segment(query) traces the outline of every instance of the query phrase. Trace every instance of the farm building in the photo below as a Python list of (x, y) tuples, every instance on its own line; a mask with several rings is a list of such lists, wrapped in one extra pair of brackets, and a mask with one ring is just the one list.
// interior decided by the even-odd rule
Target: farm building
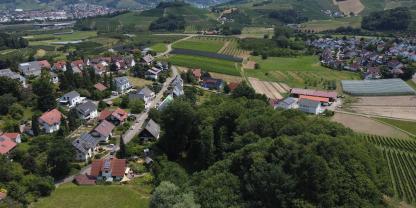
[(309, 113), (317, 115), (321, 113), (322, 111), (321, 102), (319, 101), (307, 99), (300, 99), (299, 104), (299, 110), (306, 113)]
[(407, 83), (400, 79), (383, 79), (379, 80), (345, 80), (341, 81), (342, 88), (345, 93), (356, 96), (391, 96), (408, 95), (412, 95), (416, 94), (416, 91), (410, 87)]
[(279, 102), (275, 106), (276, 109), (279, 108), (287, 110), (290, 109), (297, 109), (298, 107), (298, 101), (297, 99), (292, 97), (289, 97)]
[(328, 99), (328, 102), (332, 102), (336, 100), (337, 98), (337, 93), (334, 91), (323, 91), (308, 89), (294, 88), (290, 90), (290, 94), (294, 97), (300, 98), (302, 96), (309, 96), (321, 98), (327, 98), (324, 100)]

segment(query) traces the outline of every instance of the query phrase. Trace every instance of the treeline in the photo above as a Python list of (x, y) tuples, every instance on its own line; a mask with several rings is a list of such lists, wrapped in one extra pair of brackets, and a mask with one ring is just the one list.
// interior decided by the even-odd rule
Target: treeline
[(376, 30), (389, 31), (400, 30), (402, 31), (407, 30), (412, 20), (412, 16), (409, 8), (404, 7), (400, 7), (394, 9), (382, 11), (374, 12), (369, 15), (364, 17), (362, 21), (362, 28), (369, 30)]
[(163, 207), (167, 204), (176, 207), (184, 207), (184, 202), (192, 207), (216, 208), (221, 207), (374, 207), (382, 206), (383, 194), (390, 194), (390, 186), (385, 162), (377, 149), (361, 140), (357, 139), (352, 131), (323, 118), (309, 117), (299, 111), (277, 111), (271, 108), (266, 101), (254, 99), (256, 97), (254, 91), (246, 85), (242, 85), (231, 95), (232, 98), (215, 95), (199, 106), (185, 100), (176, 100), (162, 112), (160, 120), (163, 131), (156, 152), (163, 152), (166, 156), (157, 157), (153, 166), (157, 187), (154, 192), (150, 204), (151, 208)]
[(270, 18), (276, 19), (284, 23), (289, 24), (297, 24), (308, 21), (308, 18), (301, 13), (293, 9), (288, 9), (286, 10), (282, 10), (272, 11), (269, 15)]
[(8, 49), (12, 48), (13, 49), (24, 48), (28, 46), (28, 41), (22, 37), (11, 34), (4, 33), (0, 33), (0, 50)]
[(186, 29), (185, 28), (185, 20), (183, 16), (169, 15), (168, 16), (159, 18), (150, 24), (149, 29), (151, 31), (167, 31), (172, 32), (182, 30)]

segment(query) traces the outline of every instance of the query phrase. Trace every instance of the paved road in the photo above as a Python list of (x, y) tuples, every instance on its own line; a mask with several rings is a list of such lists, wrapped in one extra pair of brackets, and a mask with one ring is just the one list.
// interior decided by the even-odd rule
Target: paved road
[[(135, 122), (129, 130), (124, 134), (123, 139), (125, 144), (129, 143), (133, 138), (141, 132), (142, 128), (143, 125), (148, 116), (148, 111), (147, 111), (135, 116), (137, 117)], [(158, 103), (160, 103), (164, 93), (168, 88), (170, 84), (176, 75), (178, 75), (178, 71), (176, 67), (172, 65), (172, 76), (166, 79), (166, 80), (160, 92), (156, 95), (151, 104), (149, 109), (156, 107)]]

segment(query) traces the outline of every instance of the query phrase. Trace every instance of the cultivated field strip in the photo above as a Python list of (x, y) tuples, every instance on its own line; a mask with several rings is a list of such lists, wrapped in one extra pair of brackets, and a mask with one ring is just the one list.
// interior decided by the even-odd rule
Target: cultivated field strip
[(236, 39), (232, 39), (228, 41), (223, 49), (218, 52), (222, 54), (229, 55), (244, 58), (248, 57), (250, 55), (250, 51), (247, 51), (239, 48), (238, 45), (238, 40)]
[(249, 81), (252, 86), (256, 92), (257, 93), (262, 94), (271, 99), (283, 99), (283, 98), (282, 94), (288, 92), (282, 85), (281, 83), (271, 82), (265, 81), (261, 81), (255, 78), (249, 78)]
[(369, 135), (364, 137), (367, 141), (377, 146), (382, 152), (383, 156), (387, 162), (391, 180), (394, 189), (395, 197), (405, 201), (412, 204), (416, 203), (416, 141), (411, 139), (401, 139), (379, 136)]

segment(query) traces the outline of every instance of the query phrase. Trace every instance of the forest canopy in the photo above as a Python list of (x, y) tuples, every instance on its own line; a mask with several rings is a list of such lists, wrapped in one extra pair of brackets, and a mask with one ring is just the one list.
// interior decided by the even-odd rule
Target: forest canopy
[(18, 36), (5, 33), (0, 33), (0, 50), (9, 49), (13, 49), (24, 48), (28, 46), (28, 42), (27, 40), (23, 38)]
[(384, 31), (391, 30), (407, 30), (412, 19), (412, 16), (409, 8), (403, 7), (393, 9), (384, 11), (380, 11), (374, 12), (369, 15), (364, 17), (362, 21), (362, 28), (369, 30), (380, 30)]

